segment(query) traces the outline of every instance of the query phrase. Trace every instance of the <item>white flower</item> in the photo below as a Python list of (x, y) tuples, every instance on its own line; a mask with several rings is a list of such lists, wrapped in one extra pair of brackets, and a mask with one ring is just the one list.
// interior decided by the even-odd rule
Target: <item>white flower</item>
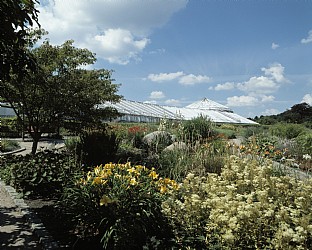
[(311, 155), (307, 154), (304, 154), (303, 157), (303, 159), (308, 160), (312, 159), (311, 158)]

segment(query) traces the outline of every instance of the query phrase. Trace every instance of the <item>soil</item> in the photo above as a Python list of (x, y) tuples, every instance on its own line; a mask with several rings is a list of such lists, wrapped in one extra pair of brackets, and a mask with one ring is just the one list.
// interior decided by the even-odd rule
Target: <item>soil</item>
[(87, 249), (92, 249), (96, 250), (98, 249), (102, 249), (99, 237), (95, 237), (88, 239), (81, 239), (75, 232), (75, 228), (73, 224), (60, 210), (57, 206), (57, 200), (52, 198), (33, 197), (25, 199), (25, 203), (30, 207), (31, 211), (37, 215), (41, 220), (47, 230), (60, 247), (60, 249), (74, 249), (78, 250)]

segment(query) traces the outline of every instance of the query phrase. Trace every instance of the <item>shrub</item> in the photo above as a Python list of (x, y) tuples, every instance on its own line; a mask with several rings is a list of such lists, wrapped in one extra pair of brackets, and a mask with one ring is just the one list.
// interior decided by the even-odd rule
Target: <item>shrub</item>
[(280, 138), (292, 139), (297, 137), (301, 134), (305, 132), (305, 128), (303, 125), (299, 124), (292, 124), (284, 123), (280, 123), (275, 125), (274, 124), (271, 128), (270, 126), (270, 133), (275, 136), (282, 137)]
[(278, 138), (276, 137), (259, 135), (257, 136), (253, 136), (249, 138), (250, 139), (240, 146), (240, 152), (245, 154), (256, 155), (265, 158), (269, 158), (275, 160), (280, 160), (288, 154), (288, 148), (282, 147), (282, 145), (278, 145), (279, 143)]
[(248, 138), (252, 136), (263, 135), (263, 134), (267, 134), (268, 126), (264, 125), (260, 125), (262, 126), (250, 126), (246, 127), (243, 131), (243, 135), (242, 136), (246, 138)]
[(312, 155), (312, 133), (309, 133), (301, 135), (296, 138), (296, 142), (299, 149), (300, 149), (301, 155), (306, 154)]
[(19, 155), (15, 156), (8, 156), (0, 158), (1, 172), (0, 171), (1, 177), (6, 183), (11, 185), (24, 194), (45, 195), (53, 195), (61, 193), (64, 187), (71, 182), (70, 176), (80, 173), (80, 169), (79, 165), (76, 165), (74, 158), (67, 154), (63, 153), (57, 153), (49, 151), (43, 151), (31, 156), (31, 154), (24, 156)]
[(163, 179), (158, 176), (154, 169), (148, 169), (141, 165), (133, 166), (129, 163), (125, 164), (114, 164), (113, 163), (98, 166), (84, 176), (84, 178), (80, 179), (74, 187), (66, 189), (62, 203), (67, 212), (72, 215), (77, 224), (79, 230), (84, 237), (91, 235), (100, 235), (102, 239), (103, 248), (110, 249), (142, 249), (143, 246), (147, 247), (154, 243), (158, 245), (159, 249), (169, 249), (171, 235), (165, 218), (161, 212), (161, 202), (172, 190), (176, 190), (178, 186), (174, 181), (167, 178)]
[(13, 151), (20, 148), (20, 146), (18, 142), (17, 141), (1, 139), (0, 142), (0, 152), (8, 152)]
[(20, 137), (21, 127), (22, 129), (21, 122), (18, 121), (17, 117), (13, 117), (11, 118), (1, 118), (0, 134), (0, 138), (3, 137)]
[(99, 165), (103, 163), (107, 163), (115, 160), (115, 158), (119, 145), (119, 141), (115, 133), (107, 127), (100, 130), (86, 131), (80, 135), (80, 139), (81, 143), (79, 148), (82, 155), (82, 161), (88, 168), (95, 165)]
[(199, 116), (199, 117), (193, 119), (189, 121), (184, 122), (183, 125), (183, 134), (182, 138), (185, 140), (193, 143), (197, 141), (203, 141), (213, 135), (214, 135), (213, 129), (214, 125), (213, 124), (208, 118), (203, 116)]
[(66, 147), (66, 150), (72, 154), (76, 154), (78, 153), (77, 151), (79, 147), (79, 145), (81, 142), (80, 138), (78, 137), (71, 137), (67, 139), (66, 138), (64, 142)]
[(312, 180), (301, 181), (288, 176), (273, 176), (272, 162), (267, 160), (261, 162), (254, 160), (242, 159), (232, 155), (225, 165), (221, 175), (211, 174), (205, 177), (200, 177), (190, 174), (186, 177), (178, 193), (172, 193), (172, 196), (163, 203), (163, 211), (168, 217), (173, 228), (177, 242), (185, 248), (204, 249), (312, 249), (312, 209), (311, 205), (312, 199)]
[(133, 126), (128, 128), (128, 139), (133, 147), (140, 148), (144, 147), (143, 146), (143, 144), (142, 140), (147, 131), (147, 129), (146, 127), (138, 126)]

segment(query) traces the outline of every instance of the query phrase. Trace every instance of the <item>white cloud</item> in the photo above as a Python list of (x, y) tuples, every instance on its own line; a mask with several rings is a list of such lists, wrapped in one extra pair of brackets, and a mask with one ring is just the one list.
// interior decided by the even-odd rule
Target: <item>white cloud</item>
[(249, 106), (254, 106), (258, 105), (258, 101), (259, 102), (257, 98), (252, 96), (232, 96), (234, 97), (229, 97), (227, 98), (227, 102), (226, 106), (232, 107)]
[(148, 79), (152, 81), (157, 82), (170, 81), (178, 79), (178, 82), (183, 85), (193, 85), (199, 83), (211, 82), (210, 81), (210, 77), (203, 75), (198, 75), (190, 74), (186, 75), (183, 71), (177, 71), (179, 72), (169, 73), (149, 74), (147, 78)]
[(261, 102), (273, 102), (275, 99), (275, 97), (271, 95), (269, 96), (263, 95), (261, 98)]
[(153, 104), (157, 104), (157, 101), (155, 100), (148, 100), (150, 101), (145, 101), (142, 103)]
[(310, 105), (311, 107), (312, 105), (312, 94), (308, 94), (304, 95), (304, 96), (301, 102), (302, 104), (304, 102)]
[(150, 93), (150, 98), (153, 99), (161, 99), (165, 97), (164, 93), (161, 91), (154, 91)]
[[(113, 63), (127, 64), (132, 58), (137, 59), (140, 53), (146, 46), (150, 40), (148, 37), (154, 29), (162, 26), (167, 23), (173, 14), (184, 8), (187, 4), (188, 0), (163, 0), (151, 1), (133, 0), (129, 1), (119, 0), (93, 0), (92, 2), (83, 0), (48, 0), (43, 2), (38, 6), (39, 14), (39, 22), (43, 28), (49, 32), (49, 39), (52, 44), (60, 44), (69, 39), (73, 39), (77, 47), (85, 47), (96, 53), (101, 57)], [(116, 45), (109, 42), (113, 40), (117, 41)]]
[(272, 49), (274, 50), (280, 47), (279, 44), (277, 44), (273, 42), (271, 46)]
[(282, 84), (287, 83), (290, 81), (284, 77), (284, 68), (281, 64), (277, 63), (275, 63), (271, 65), (270, 64), (269, 68), (264, 68), (260, 69), (264, 72), (264, 76), (260, 76), (256, 77), (256, 76), (251, 77), (248, 81), (242, 83), (238, 83), (237, 86), (238, 89), (247, 93), (251, 96), (259, 96), (273, 93), (277, 91), (281, 86)]
[(165, 104), (171, 106), (181, 106), (181, 102), (179, 100), (173, 99), (169, 99), (165, 101)]
[(197, 75), (189, 74), (190, 75), (185, 75), (181, 77), (180, 76), (179, 83), (180, 83), (184, 85), (193, 85), (199, 83), (206, 83), (210, 82), (210, 77), (201, 75)]
[(271, 109), (266, 109), (263, 113), (262, 111), (261, 115), (267, 116), (279, 114), (281, 112), (278, 110), (273, 108)]
[(140, 40), (134, 38), (130, 31), (126, 30), (118, 29), (109, 29), (105, 31), (103, 35), (98, 35), (88, 40), (88, 44), (93, 47), (92, 51), (96, 52), (97, 55), (107, 60), (111, 63), (116, 63), (124, 65), (129, 63), (130, 59), (134, 59), (138, 58), (139, 52), (140, 54), (150, 41), (147, 37)]
[(282, 82), (289, 82), (284, 76), (284, 67), (279, 63), (275, 63), (269, 66), (271, 67), (268, 68), (263, 68), (261, 69), (265, 74), (267, 76), (279, 83)]
[(149, 74), (147, 78), (152, 81), (156, 82), (169, 81), (176, 79), (184, 75), (184, 74), (181, 70), (180, 72), (170, 73), (165, 73), (153, 74)]
[(235, 88), (235, 83), (233, 82), (227, 82), (223, 84), (216, 84), (218, 85), (214, 88), (216, 91), (225, 90), (230, 90)]
[(237, 86), (237, 88), (251, 95), (260, 95), (274, 93), (278, 88), (279, 87), (277, 83), (267, 77), (263, 76), (259, 76), (261, 77), (252, 77), (247, 81), (242, 83), (238, 83)]
[(307, 38), (303, 38), (301, 41), (301, 43), (305, 44), (310, 43), (312, 42), (312, 31), (311, 29), (308, 33), (308, 37)]

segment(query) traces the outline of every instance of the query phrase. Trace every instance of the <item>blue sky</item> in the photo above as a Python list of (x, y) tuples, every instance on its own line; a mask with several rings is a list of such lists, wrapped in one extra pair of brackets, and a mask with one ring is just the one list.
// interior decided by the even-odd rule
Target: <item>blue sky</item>
[(60, 44), (69, 39), (73, 39), (77, 47), (87, 48), (96, 53), (98, 60), (94, 67), (114, 70), (113, 78), (120, 84), (119, 93), (126, 99), (130, 100), (182, 107), (205, 97), (227, 106), (240, 115), (248, 117), (281, 113), (295, 104), (302, 102), (306, 102), (312, 105), (312, 1), (304, 0), (188, 0), (46, 0), (41, 2), (39, 20), (43, 28), (49, 32), (48, 38), (52, 44)]

